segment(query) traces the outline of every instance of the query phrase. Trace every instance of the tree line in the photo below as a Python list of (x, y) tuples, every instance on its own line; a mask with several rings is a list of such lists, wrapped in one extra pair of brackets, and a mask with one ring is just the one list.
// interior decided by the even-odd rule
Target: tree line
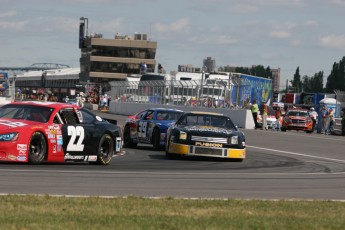
[[(287, 90), (298, 93), (304, 92), (311, 93), (334, 93), (335, 90), (345, 91), (345, 55), (338, 63), (334, 62), (331, 72), (327, 79), (325, 86), (325, 88), (323, 79), (324, 77), (324, 72), (320, 71), (316, 73), (312, 76), (305, 75), (301, 78), (299, 66), (297, 68), (294, 75), (293, 80), (290, 80), (291, 85)], [(272, 78), (272, 73), (270, 67), (266, 67), (260, 65), (249, 67), (232, 67), (228, 66), (220, 67), (218, 71), (230, 72), (234, 72), (252, 75), (260, 77), (268, 78)]]

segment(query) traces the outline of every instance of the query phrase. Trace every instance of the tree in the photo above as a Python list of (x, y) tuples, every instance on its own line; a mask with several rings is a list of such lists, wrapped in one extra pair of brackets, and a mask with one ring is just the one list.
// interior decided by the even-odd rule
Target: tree
[(345, 91), (345, 57), (343, 57), (343, 59), (338, 62), (340, 63), (334, 63), (330, 74), (327, 79), (326, 86), (326, 92), (329, 93), (334, 93), (334, 90), (338, 90)]
[(301, 77), (299, 71), (299, 67), (297, 67), (296, 72), (295, 72), (293, 80), (290, 81), (292, 85), (292, 87), (296, 90), (294, 91), (298, 93), (301, 92), (302, 88), (302, 84)]
[(318, 93), (323, 92), (323, 71), (319, 71), (321, 72), (315, 73), (313, 77), (308, 77), (307, 75), (303, 76), (303, 80), (302, 84), (303, 92), (314, 93)]

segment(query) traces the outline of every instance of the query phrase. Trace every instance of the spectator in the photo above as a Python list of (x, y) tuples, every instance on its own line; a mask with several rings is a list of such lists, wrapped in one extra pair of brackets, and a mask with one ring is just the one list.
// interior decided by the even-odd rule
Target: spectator
[(315, 127), (317, 119), (318, 119), (318, 115), (314, 108), (315, 107), (311, 107), (309, 112), (309, 116), (310, 116), (313, 122), (313, 125), (312, 132), (314, 132)]
[(328, 124), (327, 133), (328, 135), (333, 133), (335, 120), (334, 117), (334, 111), (331, 107), (328, 112)]
[(259, 128), (258, 127), (257, 119), (258, 107), (256, 100), (254, 100), (250, 108), (251, 108), (251, 110), (253, 117), (255, 125), (255, 129)]
[(320, 114), (322, 118), (322, 122), (321, 133), (323, 134), (327, 134), (328, 122), (328, 111), (327, 111), (325, 106), (323, 106), (320, 112)]
[(263, 101), (260, 107), (260, 111), (262, 118), (262, 130), (268, 130), (267, 121), (268, 111), (268, 107), (264, 101)]
[(342, 135), (345, 136), (345, 108), (342, 108), (342, 118), (341, 122), (342, 126)]
[(70, 98), (66, 95), (65, 99), (65, 103), (68, 103), (69, 99)]
[(281, 111), (280, 107), (277, 107), (275, 115), (276, 119), (275, 129), (278, 131), (280, 131), (280, 123), (281, 117), (282, 113), (281, 115)]

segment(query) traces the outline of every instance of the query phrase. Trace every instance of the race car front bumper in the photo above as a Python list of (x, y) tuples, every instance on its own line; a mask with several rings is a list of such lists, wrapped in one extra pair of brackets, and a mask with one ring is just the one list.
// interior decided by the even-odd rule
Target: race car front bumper
[(175, 143), (171, 142), (169, 146), (168, 153), (184, 155), (205, 156), (212, 157), (227, 158), (240, 159), (244, 159), (246, 156), (246, 149), (239, 149), (225, 148), (205, 147)]

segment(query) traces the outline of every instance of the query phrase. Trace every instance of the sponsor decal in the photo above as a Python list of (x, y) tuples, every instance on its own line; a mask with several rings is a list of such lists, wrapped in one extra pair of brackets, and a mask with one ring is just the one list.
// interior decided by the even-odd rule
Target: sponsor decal
[(56, 140), (54, 139), (50, 139), (50, 143), (56, 143)]
[(54, 126), (48, 126), (48, 128), (49, 130), (54, 129)]
[(87, 161), (92, 162), (97, 161), (97, 156), (96, 155), (92, 155), (90, 156), (85, 156), (84, 162), (85, 161)]
[(17, 150), (27, 150), (27, 145), (25, 144), (17, 144)]
[(5, 120), (1, 120), (0, 118), (0, 124), (3, 125), (15, 128), (16, 127), (20, 127), (25, 126), (28, 124), (21, 122), (13, 122)]
[(13, 161), (16, 160), (16, 156), (12, 155), (8, 155), (8, 159)]
[(61, 145), (58, 145), (57, 147), (57, 151), (60, 152), (61, 150)]
[(64, 160), (84, 160), (85, 156), (77, 155), (71, 155), (68, 153), (67, 153), (64, 158), (66, 159)]
[(55, 134), (53, 135), (57, 134), (57, 130), (53, 129), (52, 128), (49, 132), (51, 134)]
[(63, 140), (57, 140), (57, 144), (61, 146), (62, 144), (63, 146)]
[(96, 116), (96, 118), (98, 121), (102, 121), (102, 118), (98, 116)]
[(60, 140), (64, 139), (62, 137), (62, 135), (56, 135), (56, 139)]
[(19, 150), (18, 155), (23, 156), (21, 155), (26, 155), (26, 150)]
[(55, 135), (53, 134), (48, 134), (48, 139), (54, 139), (55, 137)]
[(53, 154), (56, 154), (56, 145), (54, 145), (53, 148)]
[(212, 127), (194, 127), (196, 126), (185, 129), (188, 131), (207, 132), (219, 133), (226, 134), (231, 134), (232, 132), (232, 130), (222, 129), (224, 128)]
[(195, 142), (195, 146), (210, 147), (222, 148), (223, 146), (223, 144), (216, 143), (200, 142)]
[(17, 159), (19, 161), (26, 161), (27, 160), (26, 156), (18, 156)]

